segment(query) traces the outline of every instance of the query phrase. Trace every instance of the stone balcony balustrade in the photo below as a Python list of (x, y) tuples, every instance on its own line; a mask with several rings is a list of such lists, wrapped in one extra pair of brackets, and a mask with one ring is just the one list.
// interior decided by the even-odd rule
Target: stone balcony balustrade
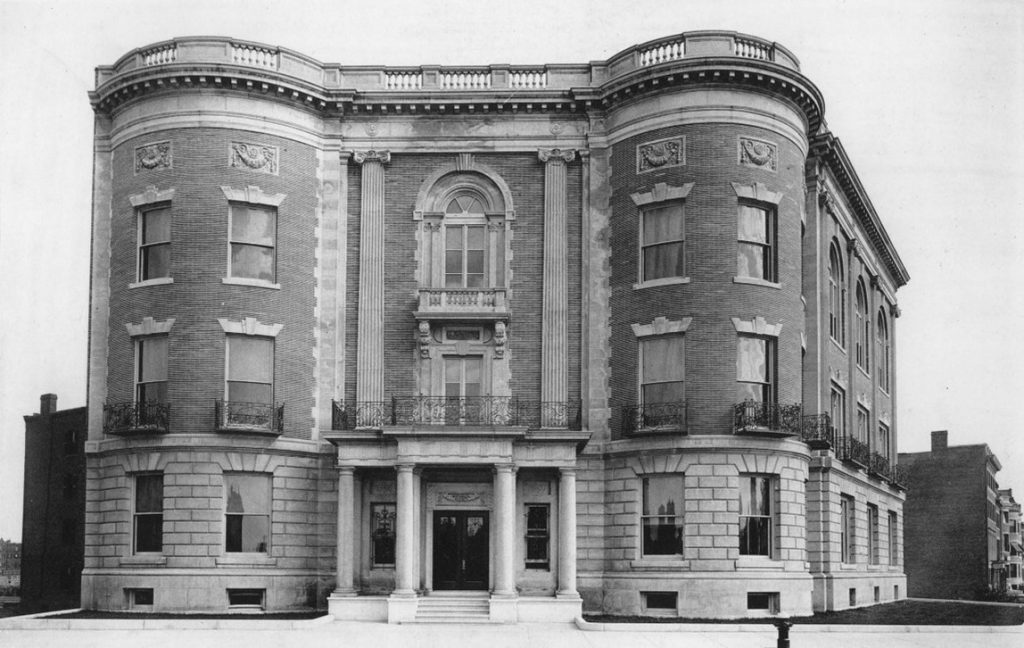
[(488, 289), (459, 289), (425, 288), (419, 290), (419, 300), (418, 309), (415, 315), (418, 320), (443, 320), (447, 319), (493, 321), (509, 319), (509, 312), (505, 289), (496, 288)]

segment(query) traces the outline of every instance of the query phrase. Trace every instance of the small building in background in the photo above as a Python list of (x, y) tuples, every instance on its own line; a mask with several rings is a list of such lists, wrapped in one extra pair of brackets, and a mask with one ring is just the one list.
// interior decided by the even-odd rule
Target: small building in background
[(0, 595), (3, 595), (6, 590), (10, 588), (18, 588), (20, 584), (21, 554), (21, 544), (12, 540), (0, 538)]
[(1010, 590), (1024, 590), (1024, 574), (1022, 574), (1022, 561), (1024, 561), (1024, 547), (1022, 547), (1021, 520), (1021, 506), (1014, 498), (1012, 489), (1000, 489), (998, 493), (999, 498), (1002, 533), (1001, 546), (1001, 559), (1005, 565), (1006, 578), (1005, 589)]
[(39, 413), (26, 416), (23, 524), (21, 555), (21, 589), (22, 605), (25, 610), (58, 609), (80, 606), (80, 583), (84, 554), (85, 472), (84, 448), (87, 426), (86, 407), (58, 411), (56, 394), (43, 394)]
[(948, 446), (948, 431), (932, 431), (931, 451), (899, 454), (899, 462), (908, 472), (909, 487), (905, 507), (905, 568), (909, 596), (932, 598), (973, 598), (987, 592), (1005, 590), (1007, 579), (1003, 549), (1002, 516), (996, 472), (1002, 468), (999, 460), (986, 444)]

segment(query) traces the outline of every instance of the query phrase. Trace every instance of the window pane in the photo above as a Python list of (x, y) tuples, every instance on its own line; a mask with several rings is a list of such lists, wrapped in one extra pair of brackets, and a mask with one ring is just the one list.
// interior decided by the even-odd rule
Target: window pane
[(752, 478), (752, 496), (753, 496), (751, 512), (756, 515), (768, 516), (770, 513), (771, 491), (770, 486), (771, 482), (768, 478), (760, 477)]
[(467, 249), (472, 250), (483, 250), (485, 246), (485, 228), (482, 226), (469, 226), (466, 228), (467, 232)]
[(740, 517), (740, 555), (770, 555), (770, 519), (757, 517)]
[(548, 510), (546, 506), (531, 506), (527, 508), (527, 530), (547, 530), (548, 526)]
[(745, 381), (768, 382), (767, 345), (767, 341), (761, 338), (742, 336), (738, 338), (737, 375), (738, 379)]
[(682, 535), (683, 529), (681, 524), (676, 524), (676, 518), (665, 516), (643, 520), (643, 555), (674, 555), (682, 553)]
[(758, 208), (747, 206), (741, 206), (739, 213), (739, 233), (738, 238), (741, 240), (768, 244), (767, 230), (766, 223), (767, 223), (766, 212)]
[(460, 226), (447, 225), (446, 228), (446, 249), (450, 251), (459, 250), (463, 249), (463, 244), (464, 228)]
[(683, 210), (681, 206), (677, 205), (644, 210), (643, 236), (644, 246), (660, 242), (680, 240), (684, 238), (684, 227)]
[(465, 368), (465, 381), (467, 385), (474, 384), (479, 385), (481, 381), (482, 369), (482, 359), (478, 357), (473, 358), (464, 358)]
[(170, 241), (170, 212), (168, 208), (145, 211), (142, 218), (142, 244), (148, 244)]
[(766, 279), (765, 264), (765, 256), (766, 248), (756, 244), (738, 243), (737, 276)]
[(163, 482), (162, 475), (144, 475), (136, 477), (136, 505), (135, 509), (137, 513), (149, 513), (162, 511), (163, 496)]
[(643, 386), (642, 393), (643, 403), (647, 404), (666, 403), (677, 403), (685, 401), (685, 382), (662, 382)]
[[(273, 405), (273, 389), (272, 385), (262, 383), (228, 382), (228, 401), (235, 403), (255, 403), (267, 405)], [(265, 411), (259, 414), (266, 416)]]
[(270, 480), (267, 475), (257, 474), (224, 474), (224, 480), (225, 490), (227, 494), (227, 513), (251, 513), (268, 514), (270, 510)]
[(661, 278), (685, 275), (684, 265), (684, 247), (682, 242), (676, 242), (647, 247), (643, 249), (644, 272), (643, 280), (651, 280)]
[(527, 551), (526, 560), (547, 560), (548, 556), (548, 538), (544, 536), (542, 537), (531, 537), (527, 538)]
[(229, 370), (228, 375), (228, 380), (271, 383), (273, 378), (273, 340), (257, 337), (228, 335)]
[(162, 550), (162, 515), (158, 514), (147, 514), (145, 515), (136, 515), (135, 520), (135, 552), (158, 552)]
[(684, 336), (676, 335), (641, 340), (643, 363), (642, 382), (646, 383), (662, 381), (684, 380)]
[(683, 476), (664, 476), (662, 477), (649, 477), (643, 479), (643, 515), (682, 515), (683, 511), (682, 501), (683, 487)]
[(767, 402), (770, 400), (767, 393), (768, 389), (766, 385), (758, 383), (738, 382), (737, 398), (738, 401), (745, 401), (749, 400), (759, 402)]
[(274, 282), (274, 248), (237, 244), (232, 243), (231, 248), (231, 277), (250, 278)]
[(155, 336), (147, 338), (140, 339), (138, 343), (139, 363), (139, 382), (145, 382), (167, 380), (167, 336)]
[(143, 248), (141, 252), (142, 256), (141, 280), (153, 279), (170, 276), (169, 270), (170, 256), (170, 244), (160, 244)]
[(157, 403), (164, 403), (168, 402), (167, 393), (167, 382), (162, 382), (142, 383), (138, 385), (137, 396), (136, 401), (140, 403), (156, 402)]
[(466, 270), (468, 274), (477, 274), (482, 275), (484, 271), (484, 254), (483, 250), (470, 249), (466, 254)]
[(226, 551), (233, 552), (265, 553), (268, 549), (269, 529), (269, 517), (262, 515), (227, 515), (226, 520)]
[(274, 246), (275, 222), (274, 212), (266, 209), (235, 207), (232, 211), (232, 241), (269, 246)]

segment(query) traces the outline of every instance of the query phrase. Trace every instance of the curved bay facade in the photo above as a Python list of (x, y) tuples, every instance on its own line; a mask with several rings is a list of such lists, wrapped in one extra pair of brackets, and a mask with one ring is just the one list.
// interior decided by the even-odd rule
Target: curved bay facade
[(339, 618), (411, 621), (443, 617), (500, 621), (569, 619), (581, 613), (732, 617), (807, 613), (904, 597), (901, 472), (895, 464), (895, 291), (909, 278), (842, 147), (823, 124), (823, 99), (783, 46), (733, 32), (690, 32), (637, 46), (604, 61), (578, 65), (376, 68), (327, 65), (287, 50), (231, 39), (183, 37), (137, 50), (97, 72), (89, 406), (89, 472), (83, 604), (86, 608), (170, 611), (327, 608)]

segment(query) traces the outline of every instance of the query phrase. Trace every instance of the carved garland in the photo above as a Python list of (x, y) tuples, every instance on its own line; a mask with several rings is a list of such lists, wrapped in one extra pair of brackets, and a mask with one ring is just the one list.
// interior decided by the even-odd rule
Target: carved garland
[(170, 141), (164, 141), (145, 145), (135, 148), (135, 172), (136, 174), (144, 170), (153, 170), (163, 168), (172, 168), (172, 146)]
[(672, 138), (642, 144), (637, 147), (637, 173), (642, 173), (668, 167), (679, 166), (685, 164), (685, 138)]
[(756, 139), (741, 137), (739, 140), (739, 163), (742, 165), (767, 170), (773, 172), (777, 170), (777, 146), (772, 143)]
[(250, 169), (259, 172), (277, 175), (278, 169), (279, 151), (277, 147), (239, 142), (232, 142), (230, 146), (229, 166), (236, 168)]

